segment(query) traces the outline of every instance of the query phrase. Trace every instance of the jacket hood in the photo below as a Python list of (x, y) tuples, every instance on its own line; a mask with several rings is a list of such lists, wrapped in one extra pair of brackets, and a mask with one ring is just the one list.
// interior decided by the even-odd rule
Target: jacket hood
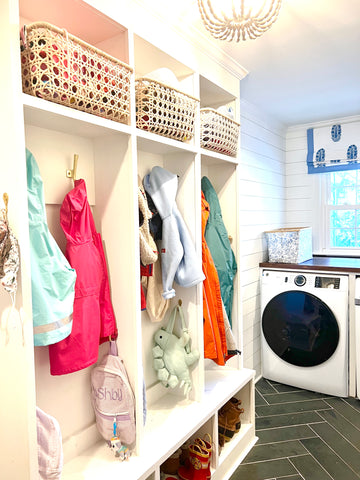
[(35, 220), (37, 217), (46, 218), (46, 212), (44, 208), (45, 203), (43, 182), (41, 177), (39, 168), (35, 159), (32, 153), (27, 149), (26, 150), (27, 181), (28, 198), (29, 218), (30, 222)]
[(82, 178), (74, 181), (74, 187), (65, 197), (60, 210), (60, 224), (68, 241), (74, 243), (83, 243), (92, 239), (92, 228), (91, 222), (93, 222), (92, 214), (88, 213), (90, 207), (87, 198), (87, 193), (85, 181)]
[(205, 175), (201, 180), (201, 188), (206, 200), (211, 206), (210, 211), (209, 219), (210, 221), (217, 216), (222, 216), (221, 209), (217, 194), (209, 179)]
[(177, 175), (158, 166), (154, 166), (150, 174), (146, 175), (143, 181), (144, 188), (148, 192), (156, 206), (157, 209), (162, 219), (164, 219), (172, 213), (178, 189), (178, 180)]

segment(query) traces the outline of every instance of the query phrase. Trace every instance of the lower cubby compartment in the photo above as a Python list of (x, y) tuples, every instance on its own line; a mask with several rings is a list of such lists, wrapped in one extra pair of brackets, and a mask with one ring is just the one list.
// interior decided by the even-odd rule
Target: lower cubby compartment
[[(215, 446), (214, 450), (217, 449), (217, 455), (213, 460), (212, 480), (227, 480), (232, 474), (256, 442), (255, 429), (254, 386), (254, 378), (252, 374), (247, 380), (241, 377), (247, 372), (253, 372), (250, 370), (232, 370), (234, 371), (216, 369), (207, 371), (205, 377), (206, 395), (214, 397), (222, 394), (223, 399), (216, 415), (216, 431), (214, 436)], [(219, 445), (218, 424), (218, 413), (221, 407), (233, 398), (241, 401), (241, 407), (245, 411), (240, 415), (241, 423), (240, 430), (234, 434), (232, 438), (222, 446)]]
[(171, 480), (171, 475), (175, 476), (179, 473), (179, 469), (183, 469), (183, 475), (192, 477), (189, 463), (193, 457), (193, 461), (199, 465), (200, 461), (208, 465), (211, 472), (215, 467), (215, 460), (217, 456), (217, 448), (214, 439), (216, 432), (216, 425), (215, 416), (213, 415), (204, 423), (176, 450), (160, 465), (160, 469), (161, 479), (165, 478), (167, 480), (167, 475)]
[[(186, 442), (192, 442), (198, 437), (203, 438), (207, 433), (211, 434), (213, 445), (211, 464), (211, 480), (227, 480), (255, 442), (254, 383), (254, 371), (246, 369), (237, 370), (225, 368), (205, 371), (205, 387), (202, 400), (198, 402), (174, 395), (164, 390), (165, 394), (148, 406), (146, 424), (143, 431), (138, 454), (131, 456), (129, 460), (122, 462), (115, 458), (104, 442), (99, 443), (64, 465), (62, 480), (76, 480), (80, 479), (93, 480), (101, 478), (108, 474), (116, 478), (126, 478), (126, 480), (160, 480), (161, 465)], [(241, 399), (244, 410), (240, 431), (221, 450), (218, 446), (218, 425), (217, 420), (218, 410), (233, 396)]]

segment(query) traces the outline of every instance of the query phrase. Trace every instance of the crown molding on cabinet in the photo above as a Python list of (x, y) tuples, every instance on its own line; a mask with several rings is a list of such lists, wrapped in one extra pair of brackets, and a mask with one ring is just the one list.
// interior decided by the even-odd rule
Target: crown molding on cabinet
[[(124, 0), (117, 2), (110, 0), (84, 0), (90, 5), (120, 23), (128, 26), (135, 33), (159, 48), (163, 50), (176, 51), (178, 57), (183, 63), (199, 71), (199, 59), (203, 58), (207, 61), (224, 69), (239, 80), (243, 79), (249, 72), (233, 58), (229, 55), (209, 36), (199, 30), (191, 23), (184, 23), (184, 26), (174, 15), (175, 21), (160, 10), (160, 2), (150, 2), (146, 0)], [(179, 36), (185, 43), (179, 42)]]

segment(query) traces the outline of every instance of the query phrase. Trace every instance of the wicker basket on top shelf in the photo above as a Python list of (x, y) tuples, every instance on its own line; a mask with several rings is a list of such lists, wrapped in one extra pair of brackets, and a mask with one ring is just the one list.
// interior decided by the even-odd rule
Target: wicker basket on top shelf
[(228, 117), (211, 108), (202, 108), (200, 111), (200, 143), (201, 147), (212, 151), (235, 157), (237, 155), (238, 141), (240, 129), (240, 124)]
[(135, 81), (136, 111), (136, 126), (141, 129), (161, 135), (170, 138), (182, 141), (190, 140), (194, 136), (195, 116), (196, 110), (199, 100), (174, 88), (144, 76)]
[(21, 60), (23, 92), (40, 98), (122, 123), (128, 123), (130, 115), (130, 80), (132, 69), (126, 64), (77, 38), (66, 31), (48, 23), (38, 22), (24, 26), (21, 32)]

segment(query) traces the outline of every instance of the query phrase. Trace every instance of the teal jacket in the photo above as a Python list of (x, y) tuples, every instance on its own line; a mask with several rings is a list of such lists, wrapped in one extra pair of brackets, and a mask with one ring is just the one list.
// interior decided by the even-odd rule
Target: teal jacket
[(45, 204), (43, 183), (38, 166), (34, 157), (29, 150), (26, 150), (27, 170), (28, 208), (30, 245), (32, 300), (32, 307), (34, 330), (34, 346), (40, 346), (49, 345), (57, 342), (68, 336), (72, 329), (72, 318), (76, 276), (76, 272), (71, 267), (48, 229)]
[(226, 228), (223, 222), (221, 208), (217, 194), (210, 181), (205, 175), (201, 181), (201, 188), (210, 207), (210, 213), (205, 231), (205, 239), (210, 251), (216, 268), (218, 273), (220, 285), (221, 296), (231, 325), (231, 316), (233, 300), (233, 283), (235, 275), (237, 271), (237, 265), (234, 253), (232, 251)]

